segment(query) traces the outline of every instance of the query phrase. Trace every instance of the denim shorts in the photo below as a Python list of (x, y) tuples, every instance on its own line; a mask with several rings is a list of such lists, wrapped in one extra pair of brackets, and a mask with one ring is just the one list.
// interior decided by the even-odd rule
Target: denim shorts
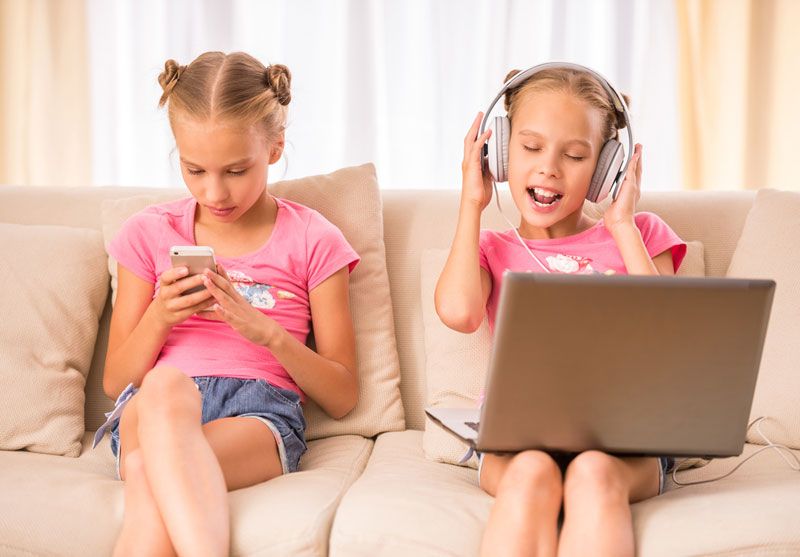
[[(664, 491), (667, 476), (672, 470), (675, 464), (675, 459), (671, 457), (657, 457), (659, 462), (659, 488), (658, 495), (661, 495)], [(564, 475), (569, 464), (579, 453), (548, 453), (557, 464)], [(483, 460), (483, 453), (475, 451), (479, 459), (478, 470), (478, 477), (479, 483)], [(466, 453), (471, 456), (470, 452)]]
[[(268, 427), (275, 437), (284, 474), (296, 471), (298, 467), (300, 458), (307, 448), (304, 435), (306, 424), (300, 401), (300, 396), (294, 391), (277, 387), (262, 379), (246, 379), (212, 376), (199, 376), (192, 378), (202, 397), (202, 409), (201, 420), (202, 424), (218, 419), (230, 417), (249, 417), (260, 420)], [(139, 389), (129, 386), (117, 400), (114, 411), (109, 414), (110, 418), (101, 429), (110, 428), (111, 434), (111, 449), (116, 459), (117, 476), (120, 477), (119, 428), (121, 409)]]

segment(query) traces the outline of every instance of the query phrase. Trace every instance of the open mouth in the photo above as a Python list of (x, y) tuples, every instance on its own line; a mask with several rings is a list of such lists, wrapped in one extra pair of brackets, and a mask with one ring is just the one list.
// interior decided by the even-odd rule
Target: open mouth
[(528, 187), (527, 191), (533, 202), (540, 207), (550, 207), (559, 201), (563, 196), (563, 195), (548, 189), (537, 187)]

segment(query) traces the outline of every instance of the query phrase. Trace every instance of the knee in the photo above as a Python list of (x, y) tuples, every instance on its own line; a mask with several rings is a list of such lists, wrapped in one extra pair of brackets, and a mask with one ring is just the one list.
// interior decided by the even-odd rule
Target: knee
[(586, 451), (574, 458), (567, 468), (566, 477), (564, 484), (565, 498), (570, 499), (585, 496), (595, 500), (608, 501), (627, 500), (628, 496), (622, 461), (601, 451)]
[(137, 449), (125, 456), (124, 460), (120, 464), (120, 476), (123, 481), (135, 481), (145, 475), (144, 461), (142, 457), (141, 450)]
[(556, 499), (560, 501), (562, 478), (560, 469), (553, 459), (545, 453), (540, 451), (526, 451), (516, 455), (509, 464), (498, 487), (498, 493), (513, 494), (526, 499), (530, 499), (534, 497), (542, 497), (548, 499)]
[(156, 417), (161, 421), (166, 420), (168, 424), (170, 419), (193, 413), (199, 413), (201, 408), (201, 399), (198, 391), (193, 381), (176, 367), (162, 366), (153, 369), (145, 375), (140, 390), (137, 394), (138, 400), (140, 422), (152, 417)]

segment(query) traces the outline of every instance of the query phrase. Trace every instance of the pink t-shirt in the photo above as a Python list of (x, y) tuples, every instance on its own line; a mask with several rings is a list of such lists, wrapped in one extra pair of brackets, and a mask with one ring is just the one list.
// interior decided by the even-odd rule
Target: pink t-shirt
[[(613, 238), (600, 219), (593, 227), (574, 235), (561, 238), (538, 240), (524, 240), (537, 258), (554, 273), (590, 274), (594, 273), (609, 274), (618, 273), (623, 274), (627, 273), (622, 257)], [(504, 231), (482, 230), (480, 234), (479, 247), (480, 265), (491, 274), (493, 287), (486, 305), (490, 330), (493, 331), (503, 273), (507, 270), (516, 271), (545, 272), (532, 258), (520, 243), (513, 230)], [(653, 213), (643, 212), (635, 214), (635, 221), (651, 259), (669, 249), (672, 254), (674, 270), (677, 271), (686, 253), (686, 245), (664, 221)]]
[[(252, 305), (276, 321), (300, 342), (306, 342), (311, 322), (309, 292), (326, 279), (346, 265), (351, 272), (360, 259), (339, 230), (316, 211), (299, 204), (275, 197), (278, 208), (275, 225), (268, 241), (256, 252), (233, 258), (216, 256), (217, 261), (224, 267), (237, 291)], [(157, 359), (157, 364), (174, 365), (190, 376), (221, 376), (251, 379), (264, 379), (278, 387), (294, 390), (305, 402), (306, 396), (270, 351), (247, 340), (225, 322), (193, 316), (172, 329)], [(168, 249), (174, 245), (195, 245), (194, 226), (196, 199), (189, 198), (149, 207), (129, 218), (111, 243), (108, 251), (120, 264), (142, 279), (158, 286), (158, 277), (172, 266)]]

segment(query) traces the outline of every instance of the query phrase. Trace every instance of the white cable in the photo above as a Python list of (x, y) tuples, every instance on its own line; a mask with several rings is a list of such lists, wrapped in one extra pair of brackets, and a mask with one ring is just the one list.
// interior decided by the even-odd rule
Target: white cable
[(500, 205), (498, 188), (495, 181), (493, 181), (493, 185), (495, 194), (495, 198), (496, 204), (501, 215), (508, 224), (511, 227), (520, 243), (538, 265), (542, 267), (546, 272), (550, 273), (552, 272), (548, 267), (543, 264), (527, 245), (519, 233), (517, 228), (504, 214)]
[[(736, 465), (734, 468), (723, 475), (715, 478), (690, 482), (681, 482), (677, 480), (678, 465), (677, 461), (672, 471), (672, 479), (674, 483), (680, 487), (708, 483), (720, 480), (731, 475), (743, 465), (752, 458), (762, 452), (769, 449), (775, 449), (778, 453), (792, 470), (800, 472), (800, 459), (785, 445), (773, 443), (760, 429), (760, 422), (771, 418), (765, 416), (761, 416), (752, 421), (747, 428), (747, 433), (755, 424), (757, 431), (768, 445), (762, 447)], [(794, 465), (786, 456), (786, 452), (796, 461)], [(679, 462), (684, 462), (689, 459), (683, 459)]]
[(800, 459), (792, 452), (790, 448), (784, 445), (772, 442), (761, 430), (761, 422), (770, 418), (763, 416), (756, 419), (752, 425), (756, 425), (756, 429), (759, 434), (767, 443), (769, 447), (774, 447), (777, 449), (783, 449), (787, 451), (790, 456), (794, 459), (795, 463), (790, 462), (786, 455), (782, 450), (778, 450), (778, 453), (791, 469), (796, 471), (800, 471)]

